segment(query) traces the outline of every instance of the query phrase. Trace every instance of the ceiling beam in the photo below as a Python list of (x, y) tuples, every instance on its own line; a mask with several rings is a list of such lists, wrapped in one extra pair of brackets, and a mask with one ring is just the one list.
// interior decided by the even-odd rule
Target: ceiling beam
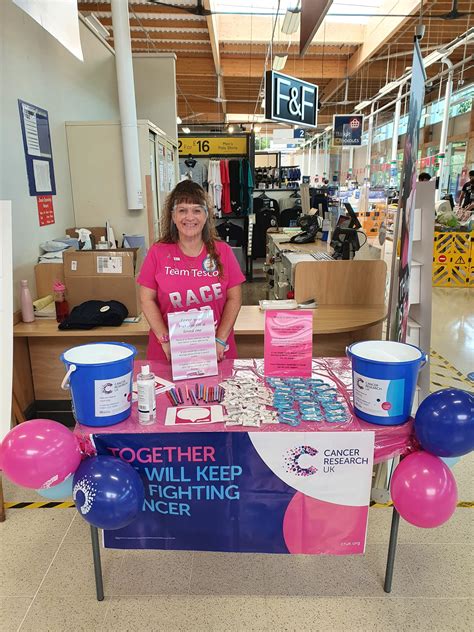
[[(202, 21), (181, 19), (176, 19), (172, 20), (166, 19), (138, 19), (134, 18), (132, 13), (130, 17), (130, 27), (157, 28), (175, 29), (198, 28), (203, 28), (206, 24), (203, 16)], [(112, 17), (100, 17), (100, 22), (107, 27), (112, 27)]]
[[(299, 65), (297, 74), (299, 78), (306, 79), (312, 79), (316, 77), (326, 78), (345, 77), (346, 73), (346, 65), (344, 60), (329, 60), (326, 58), (321, 60), (305, 59), (304, 64)], [(221, 59), (221, 67), (225, 77), (247, 77), (249, 78), (262, 77), (264, 70), (264, 58), (251, 59), (247, 58), (226, 57)], [(291, 65), (290, 63), (288, 71), (290, 73)]]
[[(379, 17), (375, 16), (370, 18), (366, 28), (366, 35), (363, 43), (353, 55), (348, 62), (348, 75), (349, 77), (358, 71), (364, 63), (388, 41), (395, 32), (408, 22), (407, 29), (411, 29), (414, 36), (414, 25), (413, 21), (402, 17)], [(378, 11), (383, 14), (409, 15), (417, 9), (420, 4), (420, 0), (385, 0)]]
[[(166, 6), (155, 5), (151, 3), (149, 4), (133, 4), (132, 7), (137, 14), (165, 14), (188, 15), (193, 15), (189, 12), (186, 9), (171, 5)], [(102, 13), (111, 13), (111, 6), (110, 2), (93, 2), (89, 3), (83, 2), (78, 2), (78, 10), (87, 13), (93, 12)], [(189, 7), (196, 7), (195, 3), (190, 2)]]

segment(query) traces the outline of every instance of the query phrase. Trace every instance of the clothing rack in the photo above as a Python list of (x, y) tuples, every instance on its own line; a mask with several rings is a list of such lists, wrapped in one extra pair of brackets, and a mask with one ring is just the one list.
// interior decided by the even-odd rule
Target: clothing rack
[[(180, 169), (181, 173), (181, 163), (191, 155), (201, 166), (201, 172), (208, 168), (210, 161), (219, 161), (248, 160), (250, 174), (253, 183), (255, 155), (253, 134), (228, 134), (212, 133), (204, 134), (180, 135)], [(215, 221), (217, 230), (220, 225), (231, 222), (242, 230), (241, 236), (243, 241), (242, 250), (245, 263), (245, 272), (247, 279), (251, 281), (252, 271), (252, 264), (249, 254), (249, 243), (248, 238), (250, 222), (248, 217), (252, 213), (253, 193), (249, 189), (242, 199), (246, 205), (240, 212), (234, 212), (234, 205), (232, 213), (225, 213), (221, 210), (216, 213)], [(226, 147), (234, 146), (234, 152), (238, 142), (243, 150), (244, 144), (242, 138), (246, 139), (246, 152), (235, 154), (226, 152)], [(234, 188), (233, 192), (236, 197), (232, 197), (232, 187), (230, 182), (226, 185), (230, 188), (231, 202), (239, 199), (239, 194), (235, 190), (236, 185), (234, 180)], [(190, 152), (185, 148), (194, 145), (196, 153)], [(209, 153), (202, 153), (207, 140)], [(242, 183), (248, 181), (245, 178), (238, 182), (242, 192)], [(208, 176), (203, 184), (207, 190)], [(222, 150), (215, 151), (217, 145), (221, 145)], [(226, 139), (225, 143), (219, 143), (219, 139)]]

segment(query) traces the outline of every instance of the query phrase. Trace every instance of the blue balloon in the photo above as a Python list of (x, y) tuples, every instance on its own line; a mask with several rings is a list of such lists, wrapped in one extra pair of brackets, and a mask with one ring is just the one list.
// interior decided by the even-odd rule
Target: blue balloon
[(40, 489), (34, 490), (41, 496), (47, 498), (51, 500), (61, 500), (66, 499), (72, 497), (73, 489), (73, 475), (71, 475), (63, 481), (57, 485), (47, 488)]
[(459, 389), (443, 389), (429, 395), (420, 405), (416, 413), (414, 427), (416, 436), (424, 450), (440, 457), (458, 457), (471, 452), (474, 448), (474, 396), (467, 392)]
[(77, 508), (83, 518), (92, 525), (99, 528), (112, 530), (125, 527), (135, 519), (142, 507), (144, 499), (144, 488), (143, 483), (139, 475), (131, 465), (117, 458), (110, 456), (97, 456), (86, 459), (82, 462), (74, 475), (73, 488), (73, 497)]
[(452, 469), (460, 460), (460, 457), (453, 457), (449, 458), (441, 458), (442, 461)]

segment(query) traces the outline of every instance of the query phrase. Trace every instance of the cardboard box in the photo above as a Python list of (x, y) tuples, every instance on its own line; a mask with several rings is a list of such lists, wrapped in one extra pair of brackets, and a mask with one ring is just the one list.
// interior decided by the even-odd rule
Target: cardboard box
[(64, 276), (63, 263), (41, 263), (34, 266), (37, 299), (48, 295), (53, 294), (53, 285), (56, 280), (60, 281), (64, 283)]
[(93, 250), (87, 251), (69, 250), (64, 253), (64, 275), (67, 292), (67, 298), (71, 308), (89, 300), (99, 300), (103, 301), (114, 300), (119, 301), (127, 307), (130, 316), (137, 316), (141, 313), (138, 288), (136, 281), (142, 262), (142, 249), (116, 249), (114, 250)]

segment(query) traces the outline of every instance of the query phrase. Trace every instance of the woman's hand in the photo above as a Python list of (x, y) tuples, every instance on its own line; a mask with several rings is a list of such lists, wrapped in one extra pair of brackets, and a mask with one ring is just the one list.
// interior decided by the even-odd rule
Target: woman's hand
[(165, 354), (168, 361), (170, 361), (171, 357), (170, 344), (169, 342), (167, 343), (161, 343), (162, 349)]
[(221, 345), (222, 344), (216, 342), (216, 349), (217, 361), (219, 362), (225, 359), (225, 347)]

